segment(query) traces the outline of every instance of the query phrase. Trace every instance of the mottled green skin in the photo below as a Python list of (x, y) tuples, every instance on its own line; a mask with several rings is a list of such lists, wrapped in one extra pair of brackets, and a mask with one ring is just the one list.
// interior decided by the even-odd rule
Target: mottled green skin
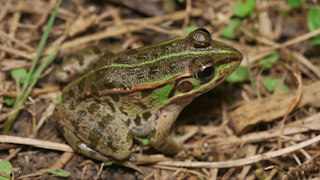
[[(63, 103), (57, 106), (54, 117), (58, 124), (61, 131), (71, 146), (79, 152), (96, 159), (105, 160), (110, 156), (120, 161), (130, 156), (134, 136), (148, 136), (152, 146), (162, 152), (170, 154), (175, 153), (183, 148), (183, 143), (177, 138), (169, 136), (170, 129), (182, 109), (196, 97), (212, 89), (220, 83), (238, 67), (242, 59), (242, 54), (233, 48), (222, 43), (211, 40), (210, 35), (201, 30), (196, 30), (187, 37), (174, 39), (160, 44), (116, 54), (107, 53), (98, 56), (99, 60), (91, 64), (86, 74), (68, 85), (63, 90)], [(209, 76), (204, 79), (199, 79), (195, 75), (204, 64), (214, 64), (214, 73), (210, 75), (212, 68), (207, 68)]]

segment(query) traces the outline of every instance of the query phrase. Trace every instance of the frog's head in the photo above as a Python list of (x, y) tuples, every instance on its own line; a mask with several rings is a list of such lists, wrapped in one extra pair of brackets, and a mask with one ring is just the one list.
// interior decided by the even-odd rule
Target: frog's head
[(179, 79), (176, 81), (174, 87), (171, 92), (171, 99), (166, 103), (170, 103), (176, 100), (192, 99), (212, 89), (218, 85), (226, 79), (240, 64), (242, 60), (242, 55), (239, 51), (232, 47), (223, 43), (216, 41), (212, 40), (210, 34), (207, 30), (203, 29), (199, 29), (192, 32), (186, 37), (185, 41), (186, 45), (190, 53), (191, 51), (194, 55), (196, 57), (190, 60), (189, 71), (189, 75)]

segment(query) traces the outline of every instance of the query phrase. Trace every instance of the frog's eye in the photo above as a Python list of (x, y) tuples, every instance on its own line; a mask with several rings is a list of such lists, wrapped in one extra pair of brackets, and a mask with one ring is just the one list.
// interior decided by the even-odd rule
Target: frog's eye
[(205, 48), (209, 47), (212, 40), (211, 41), (211, 36), (209, 32), (205, 29), (201, 28), (190, 33), (186, 39), (186, 44), (190, 44), (189, 45), (194, 47), (195, 48)]
[(207, 30), (203, 28), (198, 28), (200, 29), (196, 29), (205, 33), (209, 36), (211, 37), (211, 35)]
[(193, 69), (193, 74), (194, 78), (200, 81), (205, 81), (209, 80), (213, 77), (215, 73), (215, 69), (216, 67), (214, 62), (212, 58), (208, 56), (203, 56), (205, 57), (200, 57), (195, 60), (193, 66), (195, 66), (191, 69)]

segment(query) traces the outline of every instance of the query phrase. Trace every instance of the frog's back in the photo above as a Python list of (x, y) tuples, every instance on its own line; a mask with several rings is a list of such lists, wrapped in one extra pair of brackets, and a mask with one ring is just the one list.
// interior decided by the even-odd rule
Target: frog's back
[(150, 89), (166, 83), (171, 82), (178, 78), (189, 75), (190, 58), (181, 59), (181, 52), (185, 52), (187, 48), (183, 42), (185, 38), (179, 38), (178, 40), (165, 42), (159, 45), (156, 45), (139, 49), (130, 50), (119, 54), (106, 53), (100, 60), (92, 64), (89, 72), (65, 87), (63, 95), (78, 98), (82, 98), (91, 95), (104, 95), (110, 93), (126, 93), (142, 89)]

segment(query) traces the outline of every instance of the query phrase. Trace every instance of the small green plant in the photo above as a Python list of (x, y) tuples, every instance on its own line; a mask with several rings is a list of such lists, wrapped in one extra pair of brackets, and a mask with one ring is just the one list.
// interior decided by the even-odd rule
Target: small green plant
[(226, 38), (232, 39), (236, 39), (237, 37), (236, 33), (235, 35), (235, 30), (241, 22), (241, 19), (237, 18), (232, 18), (230, 22), (227, 27), (223, 28), (221, 31), (222, 36)]
[(244, 67), (240, 66), (225, 80), (228, 82), (234, 83), (238, 82), (242, 82), (246, 79), (248, 72), (247, 74), (247, 69)]
[[(3, 161), (1, 162), (0, 163), (0, 173), (6, 174), (6, 175), (10, 176), (12, 172), (11, 165), (9, 161)], [(0, 175), (0, 180), (9, 180), (11, 179)]]
[[(310, 32), (316, 30), (320, 28), (320, 9), (317, 7), (312, 7), (308, 12), (308, 28)], [(314, 46), (320, 44), (320, 34), (314, 36), (312, 40), (311, 39), (310, 44)]]
[(139, 140), (141, 141), (144, 146), (149, 145), (150, 145), (149, 140), (146, 136), (145, 138), (140, 137)]
[[(49, 56), (40, 66), (36, 68), (38, 61), (39, 60), (49, 35), (50, 30), (52, 26), (58, 9), (62, 1), (63, 0), (59, 0), (48, 22), (47, 27), (42, 37), (37, 50), (37, 53), (30, 68), (28, 72), (25, 71), (27, 70), (19, 69), (11, 71), (12, 75), (13, 78), (16, 79), (17, 91), (17, 97), (13, 105), (12, 110), (17, 110), (16, 112), (10, 115), (7, 119), (7, 123), (5, 127), (4, 128), (3, 133), (6, 134), (10, 129), (12, 125), (20, 111), (18, 110), (24, 103), (30, 94), (33, 87), (36, 83), (38, 79), (38, 78), (48, 65), (54, 60), (58, 53), (58, 50), (54, 50)], [(22, 82), (23, 80), (23, 84), (21, 88), (20, 87), (20, 82)], [(22, 76), (25, 75), (25, 78)]]
[(105, 166), (111, 166), (113, 164), (110, 160), (109, 162), (105, 162), (104, 165)]
[(189, 26), (185, 28), (183, 32), (182, 36), (186, 36), (184, 37), (188, 36), (189, 33), (199, 28), (198, 26)]
[(243, 3), (239, 2), (235, 2), (233, 7), (234, 15), (238, 17), (243, 18), (249, 16), (251, 16), (253, 14), (255, 5), (255, 0), (247, 0)]
[(44, 173), (49, 173), (53, 174), (57, 176), (63, 177), (67, 177), (71, 174), (70, 173), (61, 169), (44, 169), (39, 172)]
[(305, 1), (306, 0), (286, 0), (287, 4), (292, 7), (295, 8), (301, 7), (303, 3), (304, 5)]
[(11, 75), (15, 80), (16, 82), (25, 83), (25, 82), (27, 75), (28, 74), (26, 69), (24, 68), (20, 68), (18, 69), (14, 69), (11, 71)]
[(273, 63), (277, 62), (279, 59), (279, 54), (276, 52), (271, 53), (269, 56), (268, 56), (260, 60), (259, 59), (259, 63), (264, 64), (261, 67), (262, 69), (267, 70), (272, 68), (273, 67)]
[(5, 103), (7, 106), (11, 106), (15, 103), (15, 99), (14, 98), (5, 96), (4, 99)]
[[(281, 78), (279, 77), (275, 77), (277, 78), (265, 78), (264, 83), (264, 85), (269, 92), (274, 92), (277, 86), (281, 80)], [(288, 86), (286, 85), (284, 85), (283, 93), (287, 93), (288, 91)]]

